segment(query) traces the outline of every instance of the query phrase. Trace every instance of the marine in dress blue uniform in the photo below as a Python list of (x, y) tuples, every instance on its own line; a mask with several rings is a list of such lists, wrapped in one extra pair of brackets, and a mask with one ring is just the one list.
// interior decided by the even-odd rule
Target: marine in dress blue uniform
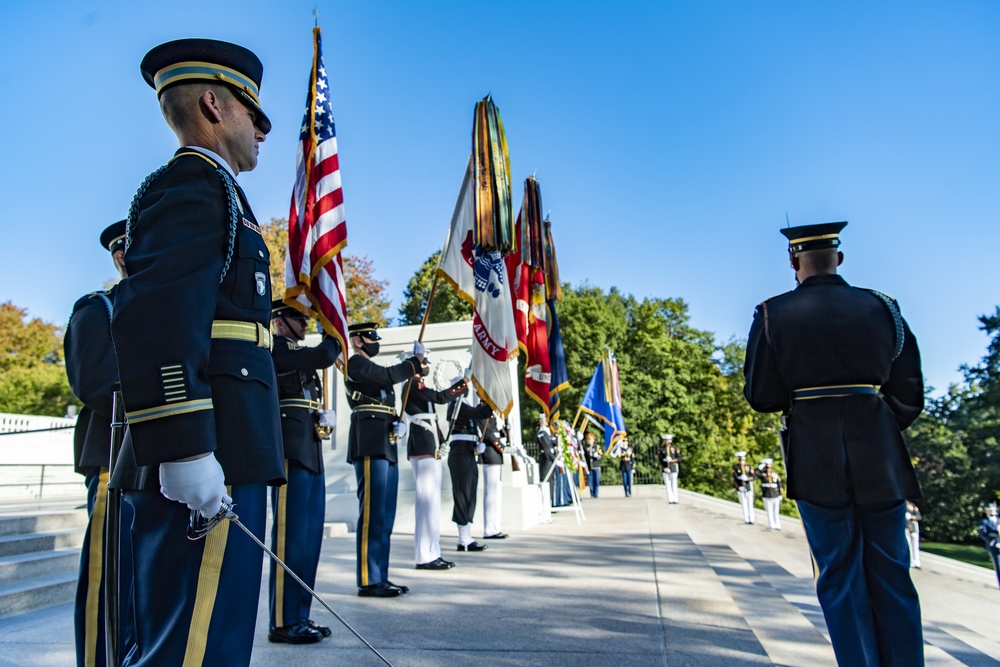
[[(76, 472), (86, 477), (88, 522), (82, 546), (74, 616), (77, 667), (105, 666), (106, 662), (104, 579), (108, 472), (113, 395), (118, 386), (118, 371), (110, 327), (116, 287), (82, 296), (75, 304), (64, 336), (64, 349), (67, 374), (74, 394), (83, 403), (74, 432), (74, 459)], [(125, 220), (107, 226), (100, 236), (101, 247), (110, 252), (121, 277), (125, 277), (124, 260)], [(134, 641), (134, 627), (127, 598), (119, 604), (120, 612), (119, 626), (126, 648)], [(131, 587), (131, 551), (127, 538), (122, 542), (120, 559), (121, 591), (127, 593)], [(132, 518), (130, 507), (123, 503), (121, 520), (126, 532)]]
[[(323, 409), (323, 387), (317, 370), (332, 366), (341, 352), (340, 342), (331, 336), (323, 336), (319, 345), (312, 347), (298, 345), (305, 338), (307, 317), (279, 300), (272, 303), (272, 327), (275, 335), (272, 355), (278, 382), (286, 484), (271, 489), (272, 527), (271, 548), (310, 588), (314, 588), (322, 542), (326, 495), (322, 446), (324, 437), (328, 437), (333, 411)], [(270, 565), (270, 621), (268, 639), (272, 642), (298, 644), (317, 642), (331, 633), (329, 628), (315, 624), (308, 618), (313, 596), (272, 561)]]
[(347, 365), (346, 387), (348, 402), (352, 410), (347, 461), (354, 466), (358, 486), (359, 516), (357, 527), (357, 575), (358, 595), (364, 597), (394, 597), (409, 591), (407, 587), (394, 585), (388, 578), (390, 540), (395, 518), (398, 488), (397, 441), (404, 433), (403, 423), (395, 418), (395, 385), (421, 372), (423, 357), (422, 346), (415, 345), (414, 355), (396, 365), (384, 367), (371, 360), (380, 351), (376, 323), (359, 323), (349, 326), (349, 336), (353, 351)]
[(427, 386), (420, 374), (411, 377), (408, 399), (404, 407), (404, 414), (408, 424), (407, 455), (414, 475), (415, 491), (414, 510), (415, 514), (414, 546), (416, 569), (445, 570), (454, 567), (454, 562), (441, 558), (440, 541), (440, 514), (442, 473), (441, 448), (445, 437), (440, 429), (434, 405), (446, 403), (469, 392), (466, 378), (458, 378), (450, 387), (439, 391)]
[(758, 412), (783, 412), (788, 427), (783, 439), (788, 497), (796, 500), (817, 569), (817, 590), (838, 662), (842, 665), (923, 665), (923, 647), (919, 600), (910, 577), (908, 548), (903, 527), (906, 499), (921, 496), (901, 432), (919, 415), (923, 406), (923, 384), (918, 346), (895, 301), (883, 294), (850, 286), (836, 271), (841, 259), (839, 234), (846, 221), (781, 229), (789, 241), (789, 252), (798, 285), (795, 290), (767, 300), (757, 307), (749, 336), (745, 368), (745, 397)]
[(192, 509), (207, 517), (217, 513), (223, 500), (231, 499), (242, 522), (261, 540), (264, 536), (267, 485), (284, 483), (277, 382), (271, 357), (269, 255), (251, 208), (235, 176), (256, 166), (258, 146), (271, 126), (257, 99), (263, 66), (253, 53), (232, 43), (188, 38), (160, 45), (145, 55), (140, 68), (146, 82), (156, 89), (164, 116), (182, 146), (166, 165), (147, 177), (133, 199), (128, 218), (125, 261), (129, 276), (118, 285), (112, 327), (129, 428), (114, 476), (127, 483), (124, 498), (136, 511), (132, 527), (137, 644), (126, 657), (125, 665), (245, 665), (250, 663), (264, 552), (230, 522), (224, 520), (201, 540), (191, 541), (185, 536)]

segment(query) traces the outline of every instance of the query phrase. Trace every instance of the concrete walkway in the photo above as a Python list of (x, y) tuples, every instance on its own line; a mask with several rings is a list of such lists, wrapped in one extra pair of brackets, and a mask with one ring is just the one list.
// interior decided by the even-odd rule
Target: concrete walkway
[[(325, 539), (317, 591), (397, 667), (450, 666), (454, 665), (616, 667), (665, 665), (732, 666), (737, 665), (834, 665), (834, 658), (815, 596), (805, 540), (798, 523), (783, 517), (783, 531), (769, 531), (762, 512), (755, 526), (744, 525), (737, 505), (682, 491), (681, 505), (666, 505), (663, 487), (637, 487), (635, 497), (624, 498), (620, 487), (604, 487), (600, 499), (583, 499), (587, 521), (579, 526), (572, 512), (557, 513), (553, 522), (493, 543), (485, 553), (456, 553), (454, 525), (444, 525), (444, 555), (459, 565), (445, 573), (413, 570), (412, 534), (394, 535), (392, 580), (412, 587), (412, 593), (395, 599), (362, 599), (355, 596), (354, 534)], [(1000, 665), (1000, 634), (996, 631), (1000, 610), (1000, 595), (993, 572), (926, 554), (923, 570), (913, 573), (923, 601), (927, 665)], [(72, 606), (67, 604), (0, 620), (0, 665), (58, 667), (73, 664)], [(333, 628), (333, 636), (317, 645), (294, 647), (267, 643), (267, 598), (261, 598), (253, 666), (309, 667), (323, 665), (373, 666), (383, 664), (316, 603), (312, 619)]]

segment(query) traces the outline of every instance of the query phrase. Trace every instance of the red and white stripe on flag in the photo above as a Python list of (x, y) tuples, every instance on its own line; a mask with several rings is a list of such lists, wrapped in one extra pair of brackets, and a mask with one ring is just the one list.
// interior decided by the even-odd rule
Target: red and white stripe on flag
[(285, 303), (318, 320), (327, 333), (336, 337), (341, 342), (341, 354), (338, 365), (346, 364), (347, 333), (346, 290), (341, 253), (347, 244), (347, 231), (335, 128), (327, 76), (322, 56), (320, 28), (313, 28), (314, 55), (306, 106), (297, 154), (296, 179), (291, 200), (285, 273), (286, 277)]

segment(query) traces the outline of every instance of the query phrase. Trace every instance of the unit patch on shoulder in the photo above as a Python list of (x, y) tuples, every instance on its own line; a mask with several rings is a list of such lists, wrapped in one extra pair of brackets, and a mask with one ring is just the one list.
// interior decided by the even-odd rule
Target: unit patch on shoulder
[(265, 294), (267, 287), (267, 275), (261, 272), (256, 272), (255, 274), (256, 290), (258, 295), (262, 296)]
[(255, 232), (259, 235), (263, 235), (261, 229), (258, 225), (244, 217), (242, 219), (243, 225)]

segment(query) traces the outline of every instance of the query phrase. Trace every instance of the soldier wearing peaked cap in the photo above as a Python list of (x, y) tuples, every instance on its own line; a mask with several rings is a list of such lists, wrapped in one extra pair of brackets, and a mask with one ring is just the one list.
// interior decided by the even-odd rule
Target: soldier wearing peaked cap
[(448, 465), (452, 484), (453, 504), (452, 520), (458, 526), (458, 552), (477, 552), (486, 550), (489, 546), (476, 542), (472, 537), (471, 528), (476, 509), (479, 474), (477, 463), (478, 456), (487, 449), (482, 437), (485, 424), (492, 414), (492, 408), (474, 392), (464, 397), (457, 397), (449, 404), (447, 416), (453, 427), (450, 438)]
[[(272, 551), (313, 589), (322, 543), (326, 496), (322, 444), (335, 424), (335, 411), (323, 409), (323, 387), (317, 370), (332, 366), (341, 352), (340, 342), (332, 336), (324, 336), (317, 347), (299, 346), (305, 337), (308, 319), (305, 315), (280, 300), (272, 302), (272, 328), (274, 335), (272, 357), (277, 375), (286, 485), (271, 488), (272, 528)], [(270, 565), (270, 620), (268, 638), (271, 642), (297, 644), (314, 643), (331, 634), (330, 628), (317, 625), (309, 619), (312, 596), (272, 561)]]
[(737, 492), (743, 515), (746, 524), (753, 524), (755, 520), (754, 491), (754, 469), (745, 461), (746, 451), (735, 452), (736, 461), (732, 467), (732, 479)]
[(357, 575), (358, 595), (364, 597), (395, 597), (409, 591), (407, 587), (394, 585), (388, 578), (390, 540), (395, 518), (398, 487), (397, 442), (406, 433), (405, 423), (395, 418), (395, 385), (421, 373), (424, 357), (424, 346), (415, 341), (412, 356), (393, 366), (382, 366), (371, 360), (380, 350), (378, 324), (368, 322), (349, 325), (348, 332), (353, 353), (348, 361), (346, 387), (348, 402), (352, 410), (347, 461), (354, 466), (358, 486), (359, 516), (357, 527)]
[(762, 499), (768, 520), (769, 528), (773, 530), (780, 530), (780, 506), (782, 498), (782, 483), (779, 475), (772, 468), (773, 459), (766, 458), (761, 461), (755, 474), (760, 482)]
[(836, 272), (844, 257), (838, 249), (845, 221), (783, 229), (798, 288), (759, 304), (750, 330), (745, 367), (745, 397), (758, 412), (783, 412), (787, 427), (784, 439), (788, 496), (796, 500), (818, 572), (817, 593), (840, 665), (923, 665), (923, 646), (919, 600), (910, 576), (908, 547), (903, 529), (906, 499), (921, 496), (901, 432), (919, 415), (923, 406), (923, 384), (918, 346), (895, 301), (881, 293), (851, 286)]
[[(117, 286), (91, 293), (79, 299), (74, 306), (64, 338), (66, 371), (74, 394), (83, 403), (74, 432), (75, 471), (86, 476), (88, 523), (82, 547), (76, 596), (75, 625), (77, 666), (86, 667), (106, 664), (104, 574), (109, 449), (112, 415), (112, 396), (119, 382), (114, 346), (111, 335), (111, 319)], [(100, 236), (101, 246), (110, 253), (121, 279), (126, 276), (124, 259), (125, 220), (107, 226)], [(122, 614), (118, 624), (126, 647), (134, 642), (134, 627), (126, 600), (119, 605)], [(131, 571), (131, 551), (126, 538), (121, 547), (120, 572), (123, 579), (122, 591), (130, 591)], [(127, 504), (122, 507), (122, 526), (131, 523), (131, 512)]]
[(439, 426), (435, 405), (445, 403), (468, 392), (468, 382), (464, 377), (456, 378), (451, 386), (439, 391), (427, 386), (424, 380), (425, 365), (419, 374), (414, 374), (407, 403), (404, 408), (404, 417), (408, 423), (407, 454), (414, 475), (415, 493), (414, 508), (415, 514), (414, 547), (416, 568), (427, 570), (445, 570), (453, 567), (455, 563), (441, 558), (440, 539), (440, 514), (442, 474), (441, 447), (445, 437)]
[(186, 529), (192, 509), (207, 517), (217, 514), (223, 501), (233, 501), (241, 521), (260, 538), (264, 538), (267, 486), (284, 483), (277, 382), (271, 357), (269, 253), (237, 175), (256, 167), (258, 147), (271, 127), (258, 98), (263, 65), (252, 52), (235, 44), (205, 39), (186, 39), (162, 44), (145, 55), (140, 66), (143, 77), (156, 90), (162, 113), (182, 146), (168, 163), (146, 178), (133, 199), (127, 222), (125, 262), (129, 276), (118, 285), (112, 328), (129, 428), (118, 463), (124, 479), (131, 463), (136, 488), (123, 494), (136, 513), (131, 529), (136, 566), (134, 587), (138, 642), (125, 660), (126, 665), (244, 665), (250, 662), (264, 552), (226, 520), (200, 540), (187, 540)]

